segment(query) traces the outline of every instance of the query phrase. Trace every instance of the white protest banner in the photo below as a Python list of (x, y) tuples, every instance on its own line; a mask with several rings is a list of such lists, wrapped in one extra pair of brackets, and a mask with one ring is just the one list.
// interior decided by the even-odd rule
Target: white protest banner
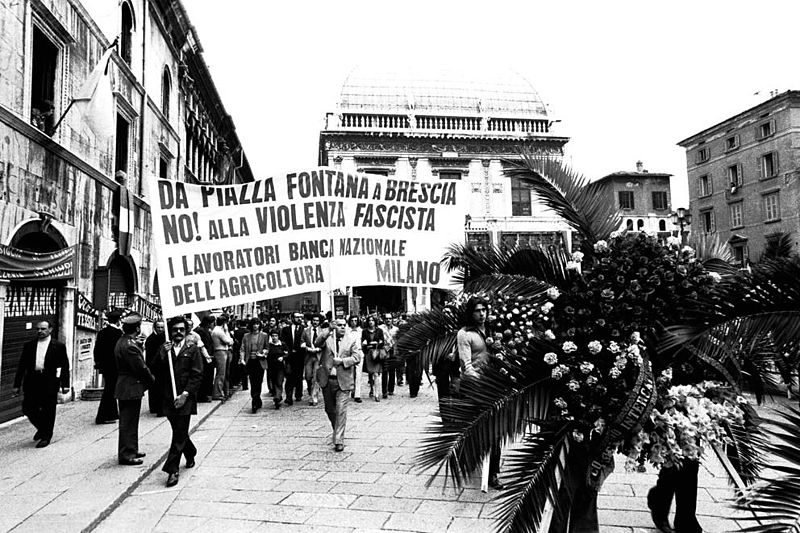
[(320, 167), (233, 186), (194, 185), (166, 180), (152, 180), (150, 186), (153, 232), (164, 316), (168, 316), (317, 290), (329, 290), (347, 286), (390, 285), (450, 288), (450, 279), (440, 262), (449, 244), (463, 242), (467, 202), (465, 186), (460, 180), (406, 180), (366, 174), (348, 174), (330, 168)]

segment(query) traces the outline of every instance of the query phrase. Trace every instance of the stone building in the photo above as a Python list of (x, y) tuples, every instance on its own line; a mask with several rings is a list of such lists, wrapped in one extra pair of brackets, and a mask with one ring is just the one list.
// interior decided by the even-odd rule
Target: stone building
[(603, 182), (607, 185), (602, 189), (607, 196), (602, 200), (616, 205), (622, 218), (621, 229), (629, 231), (644, 231), (656, 233), (663, 237), (669, 236), (675, 228), (670, 216), (672, 212), (671, 203), (670, 174), (650, 172), (645, 169), (642, 161), (637, 161), (635, 171), (618, 171), (603, 177), (597, 182)]
[[(146, 181), (157, 178), (223, 183), (253, 179), (230, 116), (226, 114), (202, 56), (202, 48), (180, 0), (22, 0), (0, 4), (0, 234), (0, 421), (19, 415), (19, 399), (9, 395), (22, 343), (31, 337), (33, 325), (39, 319), (53, 320), (56, 336), (68, 345), (75, 391), (95, 383), (92, 348), (101, 310), (115, 307), (136, 310), (151, 318), (159, 312)], [(108, 92), (108, 108), (101, 107), (102, 91), (98, 87), (88, 113), (76, 106), (68, 108), (105, 52), (116, 41), (106, 71), (113, 89)], [(96, 127), (100, 116), (107, 117), (107, 129)]]
[(780, 94), (773, 94), (770, 99), (689, 137), (677, 143), (686, 150), (692, 222), (692, 233), (715, 237), (721, 242), (729, 244), (738, 263), (743, 266), (751, 260), (758, 260), (769, 240), (776, 239), (783, 233), (790, 234), (797, 250), (800, 233), (800, 217), (798, 207), (800, 188), (796, 147), (800, 145), (800, 91), (788, 91)]
[[(561, 159), (567, 138), (553, 130), (554, 121), (545, 104), (529, 81), (513, 71), (473, 67), (464, 70), (441, 68), (429, 70), (417, 66), (409, 68), (356, 68), (348, 76), (342, 87), (335, 112), (327, 114), (324, 130), (320, 132), (319, 163), (349, 172), (364, 172), (400, 178), (434, 177), (440, 179), (464, 180), (469, 183), (470, 199), (464, 235), (453, 235), (453, 242), (468, 241), (477, 245), (571, 245), (571, 234), (567, 224), (536, 202), (530, 190), (518, 181), (506, 178), (503, 173), (505, 161), (520, 159), (523, 151)], [(423, 287), (350, 287), (347, 295), (360, 297), (360, 311), (419, 311), (436, 305), (442, 294)], [(308, 301), (320, 301), (320, 294), (302, 295)], [(321, 307), (329, 308), (327, 295), (322, 295)]]

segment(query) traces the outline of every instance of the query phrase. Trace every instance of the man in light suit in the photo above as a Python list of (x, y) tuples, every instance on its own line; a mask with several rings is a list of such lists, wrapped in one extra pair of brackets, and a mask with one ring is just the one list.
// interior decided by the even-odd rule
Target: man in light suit
[(142, 316), (137, 313), (132, 313), (121, 320), (123, 335), (118, 341), (115, 348), (115, 357), (118, 374), (115, 390), (115, 397), (119, 404), (118, 461), (120, 465), (136, 466), (142, 464), (145, 453), (139, 451), (138, 444), (138, 432), (141, 404), (145, 390), (151, 388), (154, 383), (154, 378), (146, 364), (139, 338), (141, 331)]
[(52, 438), (56, 414), (59, 384), (63, 395), (69, 391), (70, 383), (69, 361), (65, 345), (51, 337), (52, 327), (47, 320), (38, 322), (36, 330), (36, 338), (24, 344), (14, 380), (12, 393), (16, 396), (22, 386), (24, 395), (22, 405), (22, 411), (36, 429), (34, 440), (39, 440), (35, 448), (42, 448), (48, 446)]
[(322, 390), (325, 410), (333, 429), (333, 443), (337, 452), (343, 451), (344, 447), (343, 441), (346, 425), (347, 406), (354, 383), (353, 368), (362, 360), (361, 339), (347, 332), (346, 323), (343, 319), (336, 319), (335, 324), (335, 329), (328, 328), (323, 330), (313, 345), (322, 348), (319, 366), (317, 373), (317, 379)]

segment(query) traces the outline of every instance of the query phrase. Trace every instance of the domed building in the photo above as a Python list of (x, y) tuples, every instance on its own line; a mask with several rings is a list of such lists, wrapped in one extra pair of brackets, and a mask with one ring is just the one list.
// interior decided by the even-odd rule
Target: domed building
[[(561, 219), (538, 203), (524, 185), (503, 175), (504, 161), (520, 159), (523, 151), (559, 158), (568, 139), (553, 130), (554, 121), (536, 90), (528, 80), (512, 70), (470, 68), (462, 70), (439, 68), (430, 71), (414, 65), (408, 68), (356, 68), (349, 74), (342, 87), (336, 110), (326, 116), (325, 129), (320, 133), (319, 164), (334, 167), (346, 172), (364, 172), (401, 178), (430, 177), (468, 181), (471, 195), (464, 237), (453, 235), (454, 242), (464, 239), (478, 246), (491, 244), (527, 246), (536, 244), (572, 246), (570, 229)], [(420, 287), (357, 287), (348, 289), (352, 296), (360, 296), (360, 311), (419, 311), (438, 304), (439, 291)]]

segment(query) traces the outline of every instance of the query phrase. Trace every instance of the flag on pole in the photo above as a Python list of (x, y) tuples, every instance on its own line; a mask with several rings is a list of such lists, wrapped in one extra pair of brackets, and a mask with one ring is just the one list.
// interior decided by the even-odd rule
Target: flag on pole
[(127, 186), (124, 180), (120, 183), (119, 194), (118, 231), (118, 254), (124, 256), (130, 255), (131, 250), (133, 225), (132, 220), (133, 213), (130, 196)]
[(110, 139), (115, 133), (114, 103), (113, 99), (111, 78), (108, 67), (110, 58), (116, 47), (112, 46), (105, 51), (85, 82), (73, 99), (73, 106), (78, 109), (87, 125), (99, 139)]

